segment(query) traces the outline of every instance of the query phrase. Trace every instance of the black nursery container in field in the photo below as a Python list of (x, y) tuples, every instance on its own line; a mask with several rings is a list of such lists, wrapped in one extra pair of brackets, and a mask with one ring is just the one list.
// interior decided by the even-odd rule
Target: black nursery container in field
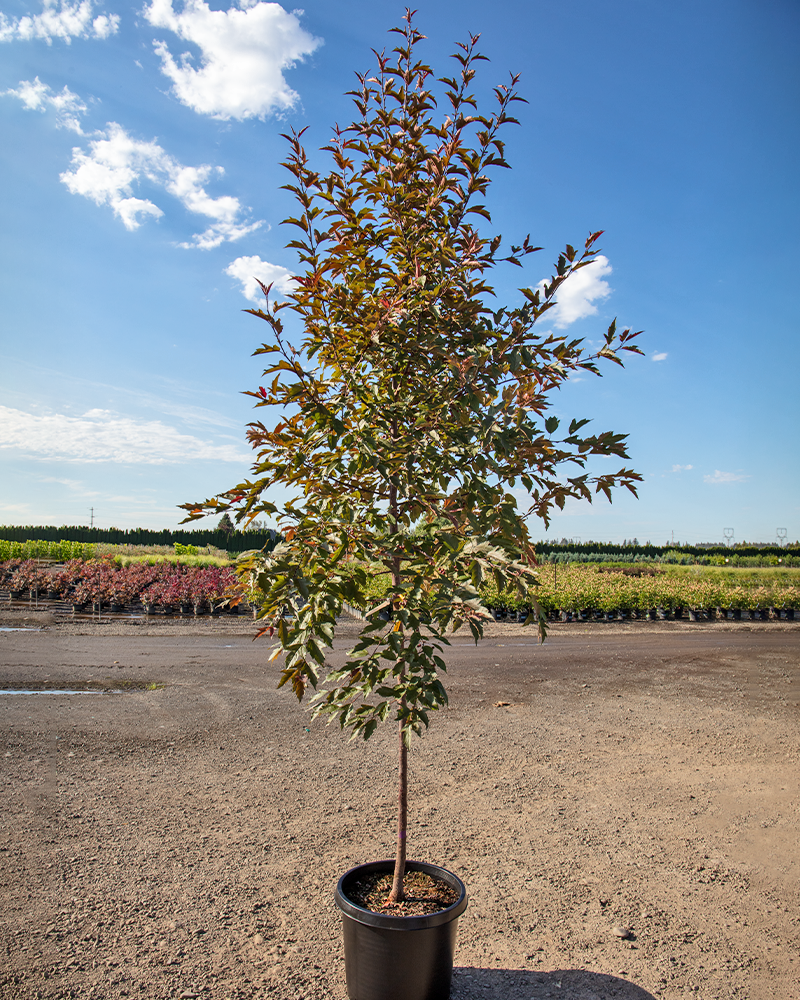
[(349, 899), (348, 890), (358, 878), (375, 873), (392, 873), (395, 861), (387, 860), (358, 866), (343, 874), (336, 888), (335, 901), (342, 913), (347, 992), (350, 1000), (447, 1000), (450, 992), (458, 918), (468, 906), (466, 887), (457, 876), (443, 868), (422, 862), (407, 861), (405, 870), (422, 872), (444, 881), (459, 892), (459, 899), (445, 910), (422, 916), (401, 916), (385, 914), (362, 908)]

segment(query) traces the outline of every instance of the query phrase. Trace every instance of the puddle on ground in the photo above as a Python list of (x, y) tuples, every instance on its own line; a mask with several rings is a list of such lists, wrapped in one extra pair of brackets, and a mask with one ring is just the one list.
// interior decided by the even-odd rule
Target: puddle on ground
[(118, 694), (123, 694), (123, 690), (101, 689), (88, 690), (68, 689), (52, 689), (38, 690), (30, 689), (26, 690), (22, 689), (0, 689), (0, 696), (5, 695), (91, 695)]
[(33, 631), (40, 631), (43, 630), (39, 627), (30, 626), (26, 627), (4, 627), (0, 626), (0, 632), (10, 632)]
[(165, 688), (164, 683), (159, 681), (110, 681), (106, 683), (89, 681), (87, 682), (77, 681), (74, 687), (60, 687), (59, 683), (64, 683), (63, 679), (59, 681), (52, 681), (34, 682), (34, 687), (24, 687), (19, 685), (6, 688), (0, 688), (0, 695), (85, 695), (122, 694), (130, 692), (156, 691)]

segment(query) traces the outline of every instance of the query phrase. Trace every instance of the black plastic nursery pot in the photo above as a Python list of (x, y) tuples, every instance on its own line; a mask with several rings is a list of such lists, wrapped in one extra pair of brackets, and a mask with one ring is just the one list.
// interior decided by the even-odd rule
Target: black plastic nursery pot
[(458, 919), (467, 907), (468, 898), (464, 884), (456, 875), (436, 865), (412, 861), (406, 862), (406, 870), (422, 872), (445, 881), (459, 893), (459, 899), (449, 907), (433, 914), (404, 917), (370, 911), (355, 904), (347, 896), (348, 886), (361, 877), (378, 872), (392, 873), (395, 861), (385, 860), (358, 866), (343, 874), (336, 888), (335, 901), (342, 914), (347, 991), (350, 1000), (448, 1000), (450, 993)]

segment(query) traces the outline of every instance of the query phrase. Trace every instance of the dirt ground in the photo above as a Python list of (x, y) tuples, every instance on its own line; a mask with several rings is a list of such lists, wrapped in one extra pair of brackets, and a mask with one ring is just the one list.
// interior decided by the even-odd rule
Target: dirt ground
[[(448, 657), (450, 708), (438, 714), (410, 755), (410, 856), (444, 865), (466, 881), (471, 902), (459, 925), (452, 1000), (496, 998), (778, 1000), (800, 999), (800, 766), (800, 626), (789, 624), (638, 623), (629, 625), (556, 625), (544, 647), (519, 626), (496, 624), (479, 648), (458, 634)], [(350, 742), (337, 730), (311, 720), (286, 692), (275, 690), (275, 671), (247, 620), (134, 624), (64, 623), (45, 613), (2, 612), (0, 627), (39, 629), (0, 632), (0, 688), (129, 683), (124, 694), (0, 694), (0, 995), (6, 1000), (37, 998), (275, 998), (279, 1000), (345, 1000), (343, 961), (333, 889), (340, 874), (356, 863), (391, 856), (394, 833), (394, 733), (378, 732), (367, 744)]]

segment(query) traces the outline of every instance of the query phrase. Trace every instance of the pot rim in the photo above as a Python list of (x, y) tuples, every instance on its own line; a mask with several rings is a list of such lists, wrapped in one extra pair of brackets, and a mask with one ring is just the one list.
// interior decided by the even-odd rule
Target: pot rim
[(356, 878), (375, 871), (392, 872), (395, 864), (393, 858), (354, 866), (343, 874), (339, 880), (335, 893), (335, 902), (344, 915), (359, 923), (384, 930), (406, 931), (427, 929), (451, 922), (459, 917), (467, 909), (468, 899), (466, 887), (459, 877), (445, 868), (426, 862), (406, 861), (406, 871), (419, 871), (440, 878), (460, 893), (458, 900), (446, 908), (431, 914), (412, 916), (399, 916), (380, 913), (363, 908), (352, 902), (346, 895), (344, 891), (345, 886)]

